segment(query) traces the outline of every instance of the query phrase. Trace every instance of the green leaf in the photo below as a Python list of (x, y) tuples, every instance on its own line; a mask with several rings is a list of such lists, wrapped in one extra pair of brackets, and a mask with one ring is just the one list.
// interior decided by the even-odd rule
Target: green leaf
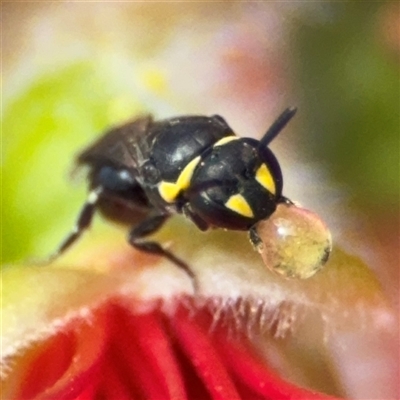
[(62, 66), (40, 76), (34, 76), (15, 94), (4, 104), (3, 131), (3, 212), (2, 219), (3, 263), (30, 257), (42, 258), (52, 252), (74, 221), (74, 207), (77, 213), (85, 197), (84, 185), (74, 186), (68, 181), (68, 175), (72, 171), (74, 156), (99, 133), (111, 124), (119, 122), (140, 112), (144, 109), (143, 103), (136, 97), (106, 68), (93, 61), (87, 61)]

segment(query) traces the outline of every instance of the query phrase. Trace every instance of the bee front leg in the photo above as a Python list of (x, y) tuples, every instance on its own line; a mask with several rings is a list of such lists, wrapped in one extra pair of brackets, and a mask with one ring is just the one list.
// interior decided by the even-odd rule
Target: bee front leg
[(204, 231), (208, 230), (210, 227), (210, 225), (194, 212), (192, 210), (188, 202), (182, 208), (182, 213), (196, 225), (199, 230)]
[(176, 266), (184, 271), (191, 279), (195, 292), (197, 292), (198, 288), (197, 280), (195, 275), (187, 264), (172, 253), (164, 248), (158, 243), (154, 241), (148, 241), (143, 238), (159, 230), (169, 217), (169, 215), (155, 215), (147, 218), (140, 223), (131, 230), (128, 237), (128, 242), (135, 248), (141, 251), (162, 256), (166, 258), (176, 265)]

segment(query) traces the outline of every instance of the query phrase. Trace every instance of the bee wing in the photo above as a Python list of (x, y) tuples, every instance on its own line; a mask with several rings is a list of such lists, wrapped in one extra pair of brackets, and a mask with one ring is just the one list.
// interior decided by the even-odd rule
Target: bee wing
[(108, 164), (123, 169), (128, 169), (137, 174), (140, 166), (145, 160), (149, 153), (151, 144), (147, 135), (149, 127), (152, 121), (152, 116), (144, 116), (125, 124), (111, 129), (104, 134), (100, 139), (81, 153), (77, 158), (77, 162), (78, 166), (87, 165), (94, 167)]

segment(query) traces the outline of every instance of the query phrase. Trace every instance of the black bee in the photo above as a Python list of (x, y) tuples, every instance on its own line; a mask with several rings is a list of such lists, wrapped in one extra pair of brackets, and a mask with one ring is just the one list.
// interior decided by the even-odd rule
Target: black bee
[(278, 203), (288, 201), (282, 194), (283, 179), (278, 161), (268, 146), (296, 112), (296, 108), (287, 108), (276, 120), (260, 140), (238, 137), (221, 116), (182, 116), (154, 122), (151, 116), (146, 116), (110, 130), (78, 156), (77, 163), (89, 167), (88, 180), (90, 189), (87, 200), (80, 213), (75, 227), (56, 252), (56, 257), (72, 245), (90, 225), (96, 208), (102, 211), (110, 204), (117, 204), (121, 211), (119, 219), (124, 223), (124, 209), (137, 210), (144, 218), (129, 231), (128, 241), (136, 249), (165, 257), (184, 270), (195, 281), (195, 277), (188, 265), (158, 243), (145, 238), (159, 229), (173, 213), (182, 213), (202, 231), (212, 228), (249, 231), (254, 224), (269, 217), (275, 210)]

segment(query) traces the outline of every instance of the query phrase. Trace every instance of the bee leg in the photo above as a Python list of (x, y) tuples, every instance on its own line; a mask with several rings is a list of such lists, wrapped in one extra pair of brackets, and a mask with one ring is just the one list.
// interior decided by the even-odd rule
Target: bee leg
[(204, 231), (208, 230), (211, 226), (199, 216), (191, 210), (189, 203), (186, 203), (182, 208), (182, 213), (196, 225), (199, 230)]
[(92, 190), (89, 194), (87, 200), (81, 210), (76, 223), (74, 227), (68, 236), (64, 240), (59, 247), (55, 253), (49, 257), (49, 261), (52, 261), (58, 257), (63, 253), (80, 238), (81, 235), (87, 230), (90, 225), (93, 218), (94, 213), (102, 191), (101, 187)]
[(166, 258), (176, 265), (176, 266), (184, 271), (190, 278), (192, 282), (195, 293), (198, 291), (198, 285), (196, 277), (187, 264), (172, 253), (164, 248), (157, 242), (144, 240), (143, 238), (159, 230), (169, 217), (168, 215), (155, 215), (147, 218), (140, 223), (131, 230), (128, 237), (129, 243), (135, 248), (141, 251), (162, 256)]

